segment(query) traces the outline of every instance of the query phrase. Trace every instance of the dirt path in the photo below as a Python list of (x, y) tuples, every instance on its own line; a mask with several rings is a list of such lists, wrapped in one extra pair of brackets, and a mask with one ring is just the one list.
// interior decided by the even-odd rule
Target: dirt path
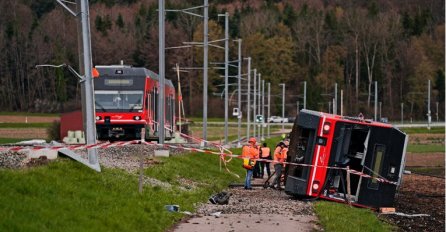
[[(185, 219), (170, 231), (181, 232), (208, 231), (278, 231), (282, 232), (293, 231), (311, 231), (318, 229), (317, 222), (317, 217), (314, 215), (312, 203), (295, 200), (281, 191), (256, 187), (252, 190), (244, 190), (243, 187), (229, 189), (228, 192), (233, 194), (230, 199), (228, 205), (214, 205), (210, 203), (202, 204), (197, 211), (197, 215)], [(254, 184), (259, 183), (263, 183), (263, 179), (255, 179)], [(219, 217), (209, 215), (217, 212), (222, 212)]]

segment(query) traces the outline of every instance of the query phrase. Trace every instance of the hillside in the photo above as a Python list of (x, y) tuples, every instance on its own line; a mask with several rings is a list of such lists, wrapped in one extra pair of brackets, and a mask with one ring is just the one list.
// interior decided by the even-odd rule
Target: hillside
[[(368, 115), (373, 115), (373, 82), (378, 80), (378, 95), (385, 117), (399, 119), (401, 103), (405, 105), (405, 112), (415, 119), (424, 119), (426, 113), (427, 83), (431, 80), (433, 91), (431, 106), (435, 114), (435, 101), (440, 103), (440, 118), (444, 116), (444, 1), (434, 0), (386, 1), (382, 0), (345, 2), (346, 1), (274, 0), (263, 1), (257, 0), (210, 0), (209, 40), (224, 38), (223, 19), (218, 20), (217, 13), (230, 12), (230, 60), (236, 60), (236, 43), (231, 39), (242, 38), (243, 57), (253, 57), (253, 65), (267, 82), (271, 82), (272, 94), (280, 94), (278, 83), (286, 83), (287, 112), (290, 116), (295, 114), (296, 104), (303, 89), (302, 81), (308, 81), (308, 108), (327, 111), (331, 100), (328, 94), (333, 94), (335, 82), (344, 94), (345, 114), (355, 115), (360, 111)], [(53, 0), (5, 0), (0, 2), (0, 109), (7, 111), (58, 112), (79, 108), (80, 87), (76, 80), (66, 71), (50, 69), (34, 69), (35, 64), (55, 64), (66, 63), (76, 67), (78, 62), (76, 24), (74, 18)], [(93, 59), (93, 64), (116, 64), (123, 60), (125, 64), (144, 66), (154, 71), (158, 69), (157, 0), (92, 0), (90, 4)], [(166, 47), (178, 46), (187, 41), (202, 41), (203, 33), (201, 20), (196, 17), (170, 12), (166, 14)], [(186, 115), (201, 116), (202, 80), (200, 71), (181, 74)], [(166, 54), (167, 77), (176, 84), (176, 77), (172, 67), (178, 62), (181, 66), (200, 67), (202, 62), (202, 48), (193, 48), (168, 50)], [(222, 72), (212, 69), (209, 73), (209, 93), (222, 93)], [(166, 9), (177, 9), (200, 5), (203, 1), (188, 1), (167, 0)], [(209, 117), (218, 117), (223, 115), (220, 96), (210, 98)], [(222, 62), (224, 55), (222, 50), (210, 48), (210, 62)], [(281, 99), (272, 97), (272, 114), (280, 113)], [(233, 68), (229, 73), (236, 74), (237, 70)]]

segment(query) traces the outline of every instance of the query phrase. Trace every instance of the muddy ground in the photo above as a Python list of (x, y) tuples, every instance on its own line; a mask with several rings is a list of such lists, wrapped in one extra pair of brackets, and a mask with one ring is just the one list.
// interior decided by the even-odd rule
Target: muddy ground
[[(427, 214), (430, 216), (422, 217), (408, 217), (387, 215), (381, 217), (398, 226), (401, 231), (445, 231), (445, 181), (444, 177), (445, 159), (445, 153), (407, 153), (406, 169), (413, 170), (411, 175), (404, 175), (402, 184), (396, 197), (395, 206), (397, 212), (409, 214)], [(427, 170), (435, 170), (434, 175), (420, 175)]]
[(445, 231), (445, 182), (444, 178), (440, 178), (414, 174), (410, 175), (405, 175), (403, 181), (404, 181), (396, 198), (395, 205), (396, 211), (408, 214), (427, 214), (430, 216), (418, 217), (407, 217), (392, 215), (381, 215), (382, 218), (389, 221), (393, 224), (397, 225), (400, 231)]

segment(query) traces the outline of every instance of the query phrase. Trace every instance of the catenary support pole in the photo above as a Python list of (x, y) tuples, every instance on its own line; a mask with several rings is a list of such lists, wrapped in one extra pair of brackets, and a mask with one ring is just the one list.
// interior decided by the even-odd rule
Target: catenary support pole
[(229, 76), (228, 71), (229, 65), (228, 67), (229, 51), (229, 35), (228, 30), (229, 32), (228, 16), (229, 16), (228, 12), (225, 12), (225, 103), (224, 107), (225, 113), (224, 112), (225, 118), (224, 138), (224, 144), (228, 144), (228, 74)]
[[(261, 73), (259, 73), (258, 76), (258, 113), (256, 114), (261, 115)], [(258, 136), (257, 140), (260, 141), (261, 141), (261, 134), (262, 130), (261, 126), (261, 122), (259, 122), (258, 125)]]
[(251, 93), (251, 72), (251, 57), (248, 57), (247, 60), (248, 60), (247, 71), (248, 76), (247, 91), (247, 134), (246, 139), (249, 139), (250, 135), (250, 116), (251, 106), (250, 101), (251, 101), (250, 97)]
[(284, 126), (285, 110), (285, 85), (284, 83), (280, 84), (278, 84), (282, 86), (282, 131), (284, 131)]
[(428, 93), (427, 108), (427, 112), (428, 124), (427, 129), (431, 130), (431, 111), (430, 106), (431, 90), (431, 82), (432, 81), (428, 80)]
[(268, 134), (268, 139), (270, 136), (270, 122), (268, 120), (271, 116), (270, 113), (270, 84), (272, 83), (268, 82), (268, 115), (267, 119), (268, 131), (267, 136)]
[(264, 99), (265, 93), (265, 80), (262, 80), (262, 106), (261, 110), (262, 108), (262, 112), (263, 122), (261, 124), (262, 132), (261, 141), (264, 141), (265, 140), (264, 135), (265, 130), (264, 129), (265, 119), (266, 121), (265, 116), (265, 97)]
[(209, 46), (208, 39), (208, 0), (204, 0), (204, 4), (203, 23), (203, 130), (202, 134), (203, 136), (203, 140), (207, 141), (207, 127), (208, 95), (208, 44)]
[(164, 115), (165, 107), (164, 103), (165, 73), (165, 4), (164, 0), (159, 0), (159, 7), (158, 11), (159, 21), (159, 84), (158, 107), (158, 130), (159, 144), (164, 144), (164, 131), (165, 133), (164, 124)]
[(253, 137), (256, 137), (256, 105), (256, 94), (257, 96), (256, 87), (257, 73), (257, 69), (254, 69), (253, 80), (254, 80), (253, 87), (254, 85), (253, 96)]
[(237, 147), (241, 147), (240, 139), (241, 123), (242, 116), (241, 105), (241, 64), (242, 66), (241, 50), (242, 40), (240, 39), (236, 40), (238, 41), (238, 111), (239, 115), (237, 116), (238, 118), (238, 140), (237, 138), (238, 144), (237, 142)]
[[(95, 122), (94, 91), (92, 73), (91, 38), (90, 33), (89, 10), (89, 5), (88, 0), (82, 0), (81, 3), (81, 13), (82, 35), (84, 76), (85, 80), (83, 84), (85, 95), (84, 103), (85, 105), (85, 116), (86, 114), (85, 123), (86, 141), (87, 145), (96, 144), (96, 129)], [(90, 165), (96, 165), (100, 168), (98, 162), (96, 149), (88, 149), (88, 157)]]

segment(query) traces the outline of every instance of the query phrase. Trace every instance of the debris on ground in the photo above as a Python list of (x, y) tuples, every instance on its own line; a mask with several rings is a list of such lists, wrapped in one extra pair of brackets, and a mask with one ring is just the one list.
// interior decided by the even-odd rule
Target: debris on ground
[(227, 192), (221, 192), (217, 194), (210, 197), (209, 200), (212, 204), (227, 205), (229, 203), (229, 199), (232, 194)]

